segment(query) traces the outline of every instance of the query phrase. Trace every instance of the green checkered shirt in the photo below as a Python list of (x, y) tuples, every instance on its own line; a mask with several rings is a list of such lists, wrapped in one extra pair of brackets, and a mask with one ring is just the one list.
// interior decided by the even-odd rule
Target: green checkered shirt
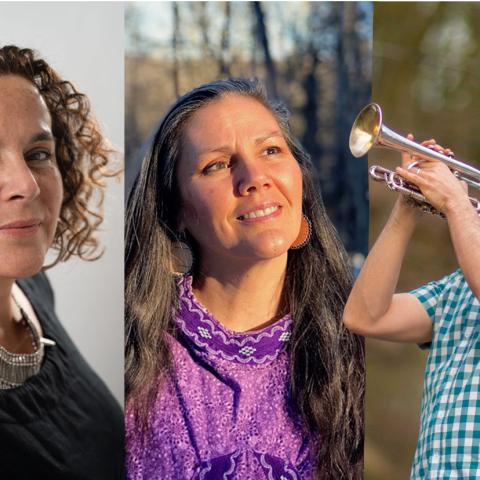
[(419, 437), (410, 479), (480, 479), (480, 303), (469, 287), (460, 269), (452, 274), (411, 292), (419, 299), (432, 320), (433, 326), (433, 336), (425, 373)]

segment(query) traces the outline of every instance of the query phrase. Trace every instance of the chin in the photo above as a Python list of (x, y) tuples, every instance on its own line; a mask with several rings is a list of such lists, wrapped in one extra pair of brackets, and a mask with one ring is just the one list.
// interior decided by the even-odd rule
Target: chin
[(290, 239), (283, 235), (276, 234), (272, 234), (268, 235), (264, 235), (255, 242), (253, 246), (255, 256), (264, 259), (274, 258), (278, 257), (287, 253), (291, 245), (295, 239)]
[(13, 279), (30, 277), (40, 272), (43, 266), (45, 258), (45, 254), (38, 252), (29, 252), (29, 256), (25, 254), (21, 255), (10, 255), (7, 257), (0, 255), (0, 277)]

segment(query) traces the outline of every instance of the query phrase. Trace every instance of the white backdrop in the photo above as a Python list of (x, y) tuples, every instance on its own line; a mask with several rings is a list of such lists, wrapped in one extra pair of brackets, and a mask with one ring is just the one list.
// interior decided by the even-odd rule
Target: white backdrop
[[(64, 78), (73, 82), (81, 92), (87, 95), (104, 132), (118, 150), (123, 153), (124, 135), (124, 29), (123, 3), (71, 2), (44, 2), (12, 3), (0, 3), (0, 45), (12, 44), (37, 50)], [(76, 344), (87, 360), (109, 387), (121, 404), (123, 404), (123, 374), (124, 370), (123, 351), (123, 210), (123, 180), (109, 182), (105, 206), (105, 219), (100, 237), (105, 248), (105, 254), (99, 261), (85, 262), (74, 258), (47, 271), (55, 292), (57, 314)]]

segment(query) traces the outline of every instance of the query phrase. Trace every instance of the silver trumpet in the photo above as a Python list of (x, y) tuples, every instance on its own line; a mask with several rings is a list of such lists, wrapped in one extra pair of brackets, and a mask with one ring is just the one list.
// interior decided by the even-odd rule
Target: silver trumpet
[[(357, 158), (363, 156), (374, 146), (378, 146), (392, 149), (421, 157), (439, 160), (446, 164), (458, 179), (465, 182), (473, 188), (480, 189), (480, 170), (458, 160), (423, 146), (396, 133), (383, 124), (381, 107), (374, 102), (361, 109), (352, 127), (349, 140), (349, 145), (352, 155)], [(387, 169), (380, 166), (371, 166), (368, 173), (374, 180), (384, 182), (391, 189), (407, 196), (412, 199), (413, 203), (424, 211), (444, 217), (445, 216), (430, 204), (417, 186), (407, 181), (393, 171)], [(470, 197), (470, 202), (480, 217), (480, 201), (475, 198)]]

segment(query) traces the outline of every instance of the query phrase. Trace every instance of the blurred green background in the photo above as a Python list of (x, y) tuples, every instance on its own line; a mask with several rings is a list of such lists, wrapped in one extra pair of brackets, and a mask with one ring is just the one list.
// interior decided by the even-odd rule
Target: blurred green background
[[(403, 135), (412, 132), (418, 140), (434, 137), (440, 145), (451, 147), (457, 158), (478, 167), (480, 166), (480, 138), (478, 131), (480, 124), (480, 3), (434, 2), (374, 3), (374, 24), (372, 100), (381, 105), (385, 122), (391, 129)], [(366, 454), (365, 480), (402, 480), (408, 478), (417, 439), (424, 365), (428, 354), (415, 346), (367, 340)], [(398, 291), (407, 291), (453, 271), (457, 267), (445, 220), (426, 215), (414, 237), (402, 270)], [(375, 240), (386, 220), (396, 196), (380, 184), (370, 181), (370, 242)], [(369, 164), (384, 164), (390, 168), (400, 163), (399, 153), (376, 149), (369, 157)]]

